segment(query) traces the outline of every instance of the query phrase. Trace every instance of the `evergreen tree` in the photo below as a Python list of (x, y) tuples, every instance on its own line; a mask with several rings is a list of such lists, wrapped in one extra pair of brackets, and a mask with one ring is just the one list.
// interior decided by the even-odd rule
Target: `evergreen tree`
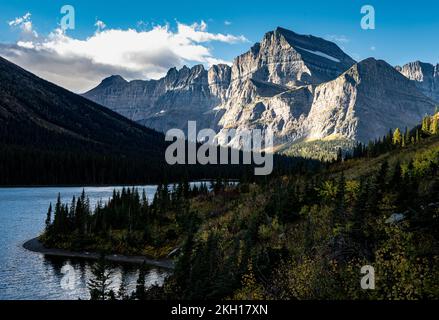
[(127, 300), (129, 299), (129, 295), (127, 291), (128, 290), (127, 288), (128, 284), (127, 281), (127, 277), (126, 272), (122, 272), (121, 278), (121, 282), (117, 293), (117, 298), (120, 300)]
[(137, 281), (136, 289), (135, 294), (135, 298), (139, 300), (145, 300), (146, 296), (146, 287), (145, 283), (146, 279), (147, 267), (145, 263), (144, 262), (139, 270), (139, 275)]
[(107, 300), (111, 299), (114, 294), (110, 288), (112, 281), (111, 282), (112, 272), (109, 270), (107, 262), (104, 255), (102, 254), (97, 262), (93, 265), (92, 269), (92, 273), (93, 277), (88, 281), (88, 287), (90, 294), (92, 300)]
[(338, 148), (337, 152), (337, 156), (336, 161), (338, 162), (342, 162), (343, 160), (343, 156), (342, 149), (340, 148)]
[(346, 183), (344, 174), (343, 172), (339, 179), (337, 186), (337, 191), (335, 201), (335, 209), (333, 214), (333, 218), (334, 226), (343, 222), (345, 218), (345, 191)]
[(434, 135), (438, 134), (439, 132), (439, 117), (432, 117), (430, 132)]
[(416, 131), (416, 135), (415, 142), (418, 143), (420, 142), (421, 138), (420, 137), (420, 133), (418, 128)]
[(52, 203), (50, 203), (47, 213), (45, 224), (46, 228), (46, 232), (49, 232), (50, 230), (51, 225), (52, 207)]

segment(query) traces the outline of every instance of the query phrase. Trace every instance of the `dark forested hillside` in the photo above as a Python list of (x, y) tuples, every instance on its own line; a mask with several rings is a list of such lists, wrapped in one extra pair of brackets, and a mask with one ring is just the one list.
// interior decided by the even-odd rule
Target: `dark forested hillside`
[(30, 145), (48, 150), (85, 149), (103, 152), (113, 151), (122, 152), (127, 152), (140, 149), (158, 152), (163, 151), (164, 143), (163, 135), (134, 123), (108, 109), (37, 77), (4, 59), (0, 58), (0, 138), (2, 143), (18, 145)]
[[(100, 183), (118, 181), (122, 178), (129, 179), (136, 176), (157, 175), (164, 159), (165, 142), (162, 134), (138, 125), (103, 107), (42, 79), (0, 57), (0, 140), (1, 158), (0, 184), (42, 184), (65, 183)], [(148, 174), (140, 170), (147, 170)]]

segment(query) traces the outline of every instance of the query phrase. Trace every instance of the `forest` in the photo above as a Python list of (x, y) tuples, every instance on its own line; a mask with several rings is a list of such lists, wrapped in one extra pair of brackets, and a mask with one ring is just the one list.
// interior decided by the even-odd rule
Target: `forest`
[[(109, 289), (105, 260), (101, 259), (95, 266), (89, 286), (92, 299), (234, 299), (239, 300), (284, 299), (302, 300), (315, 299), (341, 300), (368, 299), (374, 300), (439, 299), (439, 141), (438, 128), (439, 114), (425, 118), (420, 126), (411, 130), (396, 129), (384, 137), (367, 145), (357, 144), (353, 151), (314, 169), (275, 173), (268, 178), (257, 181), (241, 181), (235, 186), (217, 178), (210, 189), (206, 184), (191, 189), (187, 180), (167, 189), (166, 184), (160, 185), (154, 198), (149, 202), (140, 190), (129, 188), (115, 193), (109, 203), (90, 208), (85, 194), (68, 205), (59, 201), (48, 209), (45, 232), (40, 239), (46, 246), (74, 249), (94, 249), (102, 252), (139, 253), (159, 258), (164, 257), (176, 249), (175, 269), (162, 286), (145, 287), (144, 272), (140, 271), (135, 292), (126, 294), (124, 287), (117, 293)], [(365, 290), (360, 287), (361, 268), (366, 265), (374, 266), (376, 282), (374, 290)]]

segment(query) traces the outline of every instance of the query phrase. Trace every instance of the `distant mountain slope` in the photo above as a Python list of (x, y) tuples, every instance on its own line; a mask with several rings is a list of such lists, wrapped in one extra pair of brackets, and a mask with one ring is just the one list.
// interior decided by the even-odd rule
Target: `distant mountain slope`
[[(0, 57), (0, 185), (97, 184), (121, 183), (126, 184), (157, 182), (164, 177), (164, 153), (166, 145), (163, 134), (156, 132), (131, 121), (104, 107), (46, 81), (45, 81)], [(174, 177), (170, 171), (169, 178)]]
[(202, 65), (198, 65), (191, 68), (185, 67), (179, 70), (171, 68), (163, 79), (146, 81), (137, 80), (129, 82), (118, 76), (112, 76), (102, 81), (100, 85), (86, 93), (82, 96), (106, 106), (115, 111), (133, 120), (160, 131), (165, 132), (171, 128), (186, 128), (188, 120), (197, 120), (199, 127), (211, 127), (215, 116), (212, 109), (224, 100), (230, 83), (230, 67), (226, 65), (217, 65), (206, 71)]
[[(203, 66), (197, 65), (190, 69), (185, 67), (179, 70), (171, 68), (163, 79), (144, 81), (138, 80), (127, 82), (119, 76), (112, 76), (104, 80), (95, 88), (82, 95), (144, 125), (164, 132), (171, 128), (185, 128), (188, 120), (196, 120), (199, 128), (217, 128), (224, 107), (246, 103), (258, 96), (272, 96), (289, 88), (307, 84), (318, 84), (335, 78), (356, 62), (347, 55), (335, 44), (317, 37), (300, 35), (282, 28), (278, 28), (266, 34), (261, 42), (256, 44), (246, 53), (236, 58), (232, 67), (225, 65), (215, 65), (206, 71)], [(220, 104), (222, 108), (215, 110)]]
[(434, 113), (435, 103), (419, 91), (413, 83), (400, 74), (391, 66), (384, 61), (370, 58), (358, 63), (334, 81), (322, 84), (316, 87), (314, 94), (314, 100), (307, 121), (308, 139), (320, 139), (330, 136), (340, 136), (366, 143), (388, 133), (389, 129), (412, 127), (419, 123), (425, 115)]
[(396, 69), (409, 79), (414, 81), (420, 90), (427, 96), (439, 103), (439, 63), (435, 66), (429, 63), (424, 63), (419, 61), (415, 61), (407, 64), (402, 67), (397, 66)]
[[(85, 98), (63, 89), (36, 76), (0, 57), (0, 185), (46, 185), (73, 184), (77, 185), (94, 184), (127, 184), (162, 183), (180, 181), (187, 179), (239, 178), (252, 170), (253, 166), (235, 165), (168, 165), (165, 160), (165, 150), (168, 145), (163, 134), (147, 128)], [(291, 166), (295, 160), (277, 157), (281, 166)], [(125, 80), (115, 77), (109, 80), (123, 84)]]
[(207, 71), (200, 66), (178, 70), (172, 68), (162, 80), (125, 82), (121, 77), (110, 77), (84, 96), (111, 108), (147, 126), (162, 131), (172, 128), (185, 128), (188, 120), (197, 120), (199, 128), (210, 127), (218, 132), (217, 138), (220, 144), (240, 147), (238, 139), (229, 139), (229, 129), (236, 129), (236, 133), (255, 128), (264, 130), (271, 129), (274, 133), (277, 150), (284, 150), (293, 143), (325, 139), (356, 140), (366, 143), (384, 135), (392, 128), (413, 127), (426, 114), (432, 114), (438, 97), (437, 83), (438, 69), (432, 65), (414, 64), (395, 69), (383, 61), (367, 59), (358, 63), (346, 54), (335, 43), (309, 35), (301, 35), (280, 27), (265, 34), (261, 42), (255, 44), (246, 52), (235, 59), (232, 66), (214, 66)]
[(218, 136), (220, 141), (224, 141), (228, 129), (233, 128), (239, 132), (250, 128), (271, 129), (275, 132), (275, 143), (285, 149), (284, 144), (290, 144), (294, 142), (319, 140), (324, 139), (343, 139), (360, 141), (365, 143), (378, 137), (382, 137), (392, 128), (409, 128), (419, 123), (424, 115), (434, 113), (435, 103), (419, 91), (413, 82), (404, 77), (386, 62), (370, 58), (355, 64), (348, 70), (335, 79), (315, 86), (310, 85), (296, 89), (286, 90), (271, 97), (256, 96), (250, 103), (244, 105), (238, 104), (227, 107), (220, 123), (223, 127)]
[(164, 150), (165, 143), (163, 135), (133, 122), (108, 109), (35, 76), (21, 68), (0, 57), (0, 142), (7, 144), (22, 145), (28, 145), (53, 150), (72, 150), (77, 148), (99, 152), (117, 152), (121, 153), (132, 152), (159, 156)]

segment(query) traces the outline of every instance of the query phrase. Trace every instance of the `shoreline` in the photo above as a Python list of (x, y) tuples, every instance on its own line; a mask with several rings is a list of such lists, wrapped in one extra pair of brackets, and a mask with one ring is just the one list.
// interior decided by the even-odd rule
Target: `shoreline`
[[(44, 255), (61, 257), (70, 258), (76, 258), (94, 260), (98, 260), (100, 256), (98, 253), (92, 252), (80, 252), (72, 251), (61, 249), (49, 248), (45, 248), (41, 242), (36, 237), (25, 242), (22, 246), (25, 249), (32, 252), (44, 254)], [(145, 263), (148, 265), (167, 269), (172, 270), (174, 269), (174, 262), (171, 260), (158, 260), (150, 259), (144, 256), (131, 256), (115, 254), (111, 254), (104, 257), (109, 261), (114, 262), (125, 263), (140, 264)]]
[[(20, 184), (4, 185), (0, 185), (0, 189), (23, 188), (56, 188), (54, 187), (68, 188), (83, 187), (81, 188), (94, 187), (118, 187), (123, 188), (121, 187), (152, 186), (157, 186), (160, 182), (155, 183), (151, 182), (149, 183), (125, 184), (116, 184), (118, 183), (112, 184), (54, 184), (44, 185)], [(204, 182), (210, 182), (215, 179), (210, 179), (202, 178), (204, 179), (199, 179), (191, 181), (189, 183)], [(239, 179), (227, 179), (228, 181), (233, 182), (239, 182)], [(177, 184), (179, 181), (174, 182), (169, 182), (168, 186), (169, 185)]]

